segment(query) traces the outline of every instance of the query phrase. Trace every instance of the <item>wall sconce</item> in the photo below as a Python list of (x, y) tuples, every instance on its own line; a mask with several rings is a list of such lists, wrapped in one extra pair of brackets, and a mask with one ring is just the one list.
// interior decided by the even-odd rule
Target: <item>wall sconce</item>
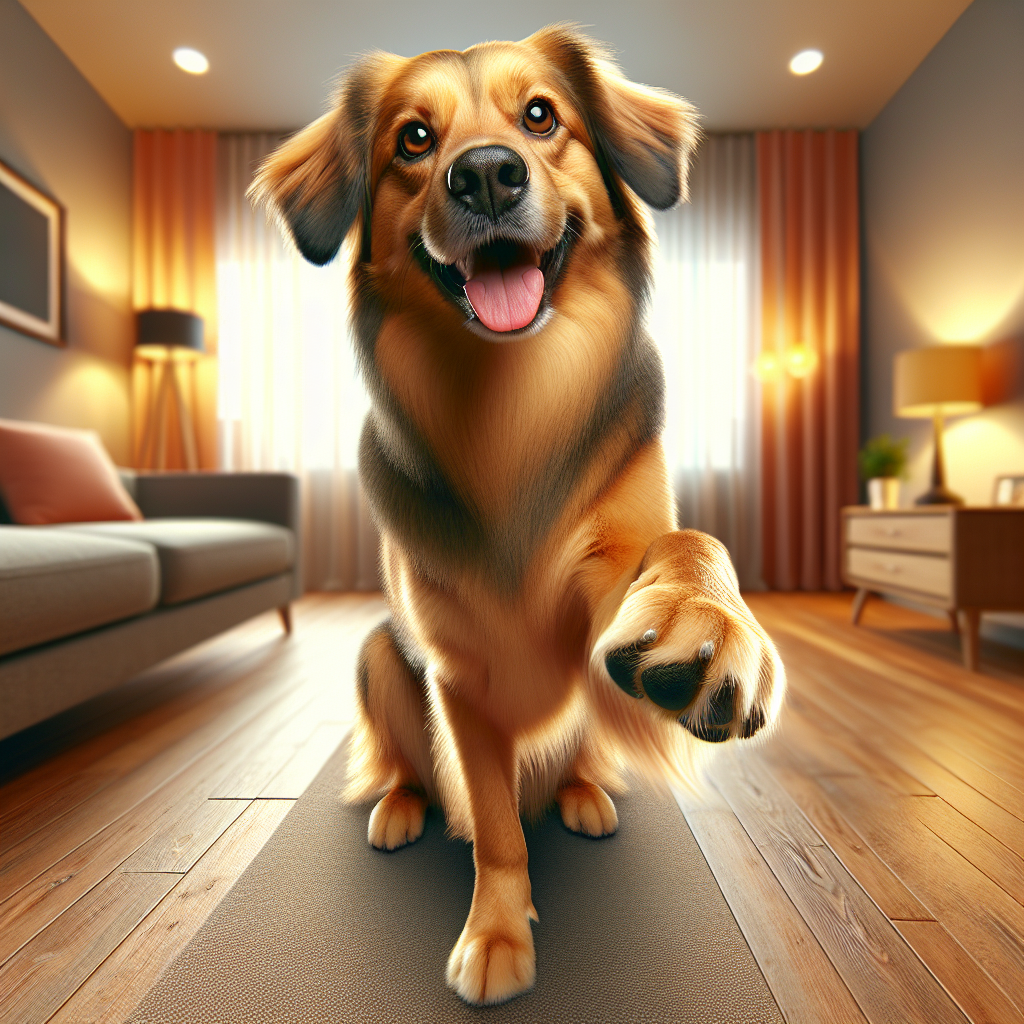
[(137, 313), (137, 328), (136, 353), (151, 364), (151, 372), (155, 376), (159, 369), (159, 381), (151, 390), (139, 460), (141, 468), (167, 468), (167, 418), (169, 403), (175, 402), (182, 447), (188, 470), (198, 469), (197, 447), (192, 413), (185, 401), (177, 371), (177, 363), (193, 364), (204, 352), (204, 323), (202, 318), (190, 312), (171, 309), (149, 309)]
[(778, 381), (785, 372), (794, 378), (801, 379), (808, 376), (816, 370), (820, 361), (818, 354), (815, 350), (801, 343), (788, 347), (781, 353), (771, 350), (763, 350), (757, 357), (754, 367), (754, 374), (763, 383)]

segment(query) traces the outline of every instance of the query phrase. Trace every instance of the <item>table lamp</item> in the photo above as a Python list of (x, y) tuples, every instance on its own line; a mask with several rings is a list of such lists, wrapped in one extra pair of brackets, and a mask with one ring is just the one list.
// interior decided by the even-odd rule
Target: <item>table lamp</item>
[(191, 312), (173, 309), (148, 309), (137, 313), (136, 353), (148, 361), (163, 366), (158, 384), (151, 390), (151, 402), (148, 412), (139, 460), (142, 467), (166, 468), (166, 426), (168, 401), (174, 398), (181, 440), (187, 468), (193, 470), (198, 468), (198, 461), (194, 426), (191, 414), (185, 402), (176, 369), (177, 362), (193, 362), (204, 353), (204, 323), (202, 318)]
[(944, 416), (964, 415), (981, 409), (981, 349), (979, 345), (935, 345), (897, 353), (894, 366), (894, 410), (897, 417), (932, 418), (934, 426), (934, 452), (931, 488), (914, 501), (919, 505), (946, 504), (963, 505), (963, 499), (946, 488), (942, 439)]

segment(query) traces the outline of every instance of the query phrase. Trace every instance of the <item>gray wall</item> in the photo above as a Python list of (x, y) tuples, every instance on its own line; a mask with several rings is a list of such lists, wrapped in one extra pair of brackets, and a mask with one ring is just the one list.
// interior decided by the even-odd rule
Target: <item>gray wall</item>
[(0, 160), (59, 201), (66, 210), (67, 348), (58, 348), (0, 326), (0, 417), (33, 420), (98, 430), (116, 462), (126, 464), (130, 457), (129, 368), (133, 331), (130, 304), (131, 133), (16, 0), (0, 0)]
[[(903, 486), (905, 503), (927, 488), (932, 450), (930, 422), (895, 418), (892, 411), (892, 365), (895, 352), (920, 345), (960, 341), (985, 344), (988, 405), (982, 412), (949, 422), (946, 432), (947, 483), (971, 503), (989, 503), (996, 474), (1024, 474), (1024, 0), (975, 0), (862, 135), (862, 166), (864, 246), (863, 429), (867, 437), (884, 432), (911, 438), (911, 481)], [(987, 632), (1024, 647), (1024, 616), (987, 616)]]
[(862, 159), (865, 284), (864, 351), (864, 429), (868, 437), (883, 432), (912, 437), (912, 480), (904, 489), (905, 501), (926, 489), (931, 457), (930, 422), (895, 418), (892, 412), (892, 366), (894, 354), (902, 349), (941, 342), (964, 341), (986, 343), (991, 405), (979, 414), (950, 422), (946, 434), (948, 484), (972, 503), (990, 502), (994, 476), (1003, 473), (1024, 474), (1024, 212), (1024, 0), (975, 0), (863, 134)]

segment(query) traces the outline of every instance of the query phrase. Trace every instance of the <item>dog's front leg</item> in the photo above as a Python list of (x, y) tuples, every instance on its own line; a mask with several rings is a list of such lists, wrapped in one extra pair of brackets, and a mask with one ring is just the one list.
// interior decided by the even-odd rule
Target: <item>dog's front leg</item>
[(527, 851), (519, 813), (514, 745), (460, 696), (440, 688), (444, 714), (453, 736), (469, 800), (476, 876), (471, 909), (463, 931), (451, 953), (447, 969), (447, 982), (465, 1001), (476, 1004), (501, 1002), (532, 987), (535, 975), (535, 958), (530, 919), (537, 920), (527, 868)]

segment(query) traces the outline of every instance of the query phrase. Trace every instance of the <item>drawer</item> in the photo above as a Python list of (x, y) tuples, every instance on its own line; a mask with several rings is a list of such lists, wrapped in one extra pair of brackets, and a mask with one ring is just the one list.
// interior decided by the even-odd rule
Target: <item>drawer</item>
[(847, 544), (890, 548), (902, 550), (950, 553), (952, 548), (952, 515), (900, 515), (847, 516), (846, 538)]
[(951, 562), (948, 558), (925, 555), (908, 554), (851, 547), (847, 549), (847, 572), (851, 577), (877, 585), (882, 589), (887, 585), (944, 598), (952, 598), (952, 579)]

